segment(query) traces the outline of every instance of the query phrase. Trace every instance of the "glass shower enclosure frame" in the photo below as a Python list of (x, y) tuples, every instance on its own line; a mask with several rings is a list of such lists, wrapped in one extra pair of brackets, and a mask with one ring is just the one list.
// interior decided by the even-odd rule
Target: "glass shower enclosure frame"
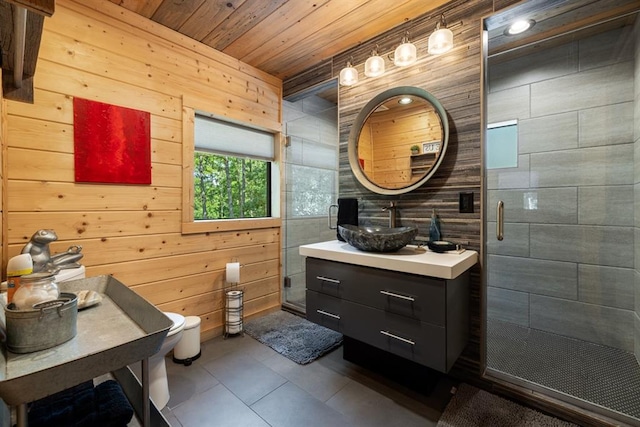
[(282, 233), (283, 287), (283, 307), (296, 312), (306, 313), (305, 259), (298, 253), (300, 245), (332, 240), (336, 239), (336, 231), (329, 228), (328, 219), (328, 208), (337, 201), (338, 193), (339, 136), (338, 132), (337, 79), (283, 100), (283, 116), (284, 130), (287, 138), (283, 156), (284, 172), (284, 187), (282, 193), (284, 209)]
[(489, 32), (496, 29), (485, 19), (484, 60), (483, 205), (484, 377), (520, 393), (535, 392), (558, 402), (618, 421), (640, 426), (640, 252), (640, 94), (640, 20), (637, 11), (624, 16), (619, 26), (607, 21), (583, 31), (579, 30), (531, 45), (513, 46), (506, 54), (492, 57)]

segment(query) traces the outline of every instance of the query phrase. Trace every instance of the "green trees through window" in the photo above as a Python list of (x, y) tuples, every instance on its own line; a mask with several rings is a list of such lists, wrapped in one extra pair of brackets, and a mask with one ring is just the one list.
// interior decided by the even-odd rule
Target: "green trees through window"
[(269, 192), (270, 162), (256, 159), (222, 155), (196, 151), (194, 155), (194, 220), (204, 220), (246, 218), (260, 218), (270, 216), (270, 197)]

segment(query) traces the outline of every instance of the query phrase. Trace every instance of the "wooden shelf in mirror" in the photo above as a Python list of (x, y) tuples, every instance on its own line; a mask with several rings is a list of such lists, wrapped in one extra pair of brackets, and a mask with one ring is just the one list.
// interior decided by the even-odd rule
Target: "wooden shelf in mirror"
[(439, 152), (430, 152), (426, 153), (414, 154), (410, 156), (410, 167), (412, 174), (422, 174), (428, 172), (435, 162), (438, 156)]

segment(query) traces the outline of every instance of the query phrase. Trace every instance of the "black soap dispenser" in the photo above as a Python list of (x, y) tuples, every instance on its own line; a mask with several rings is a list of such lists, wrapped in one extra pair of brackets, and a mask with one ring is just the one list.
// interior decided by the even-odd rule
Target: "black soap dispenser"
[(435, 209), (433, 209), (431, 219), (429, 230), (429, 238), (431, 242), (440, 241), (441, 239), (441, 233), (440, 228), (439, 221), (436, 214)]

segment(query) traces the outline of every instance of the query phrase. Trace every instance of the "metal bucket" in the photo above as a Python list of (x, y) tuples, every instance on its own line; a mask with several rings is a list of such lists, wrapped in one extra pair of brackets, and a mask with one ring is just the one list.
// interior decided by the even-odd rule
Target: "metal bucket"
[(77, 296), (72, 293), (61, 293), (58, 299), (37, 304), (28, 310), (17, 310), (5, 309), (7, 337), (7, 347), (9, 351), (16, 353), (27, 353), (47, 349), (63, 343), (75, 337), (77, 330)]

